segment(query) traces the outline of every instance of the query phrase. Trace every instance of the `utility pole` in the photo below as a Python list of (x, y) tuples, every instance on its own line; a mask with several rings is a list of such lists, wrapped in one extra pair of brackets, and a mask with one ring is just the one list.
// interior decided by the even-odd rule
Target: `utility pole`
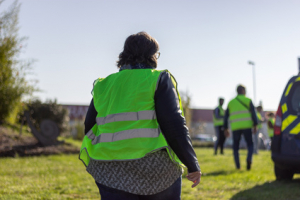
[(255, 107), (256, 105), (256, 86), (255, 71), (255, 63), (252, 61), (248, 61), (248, 64), (251, 65), (252, 65), (253, 73), (253, 93), (254, 97), (253, 95), (254, 102), (253, 103)]

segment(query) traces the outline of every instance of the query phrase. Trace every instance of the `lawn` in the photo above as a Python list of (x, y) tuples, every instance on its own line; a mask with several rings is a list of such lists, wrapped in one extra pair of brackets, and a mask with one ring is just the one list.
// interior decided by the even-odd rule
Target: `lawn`
[[(203, 174), (200, 185), (192, 190), (191, 183), (185, 178), (183, 178), (182, 189), (182, 200), (205, 199), (238, 199), (242, 200), (271, 199), (300, 199), (300, 174), (295, 175), (293, 181), (281, 182), (275, 181), (273, 170), (273, 164), (271, 160), (269, 151), (261, 151), (259, 155), (255, 155), (253, 159), (253, 166), (251, 171), (245, 170), (245, 164), (246, 150), (240, 150), (242, 169), (238, 171), (234, 168), (232, 153), (232, 149), (226, 149), (225, 155), (221, 155), (213, 156), (213, 150), (208, 148), (196, 148), (197, 155)], [(78, 159), (78, 155), (55, 155), (51, 156), (47, 156), (20, 158), (0, 158), (0, 199), (96, 199), (100, 199), (97, 188), (91, 176), (85, 171), (85, 167)]]

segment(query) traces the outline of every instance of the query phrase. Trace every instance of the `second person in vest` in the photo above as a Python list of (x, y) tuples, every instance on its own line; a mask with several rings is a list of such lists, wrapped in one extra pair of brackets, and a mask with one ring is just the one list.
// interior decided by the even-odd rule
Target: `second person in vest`
[(223, 109), (224, 100), (223, 98), (219, 98), (219, 104), (217, 108), (213, 111), (213, 119), (216, 135), (217, 139), (214, 146), (214, 154), (217, 155), (217, 151), (219, 146), (220, 148), (220, 154), (221, 154), (225, 153), (223, 151), (224, 145), (226, 138), (224, 132), (224, 126), (223, 128), (224, 121), (224, 117), (225, 113)]
[[(228, 120), (229, 120), (233, 136), (233, 151), (235, 164), (237, 169), (241, 168), (239, 157), (239, 146), (242, 133), (246, 141), (247, 145), (248, 152), (246, 160), (247, 170), (251, 169), (253, 150), (253, 146), (252, 133), (255, 134), (257, 130), (257, 118), (254, 106), (251, 99), (250, 99), (245, 96), (246, 92), (246, 88), (242, 85), (239, 85), (237, 88), (238, 95), (228, 103), (228, 107), (225, 113), (224, 121), (225, 135), (229, 137)], [(251, 131), (253, 127), (253, 132)]]

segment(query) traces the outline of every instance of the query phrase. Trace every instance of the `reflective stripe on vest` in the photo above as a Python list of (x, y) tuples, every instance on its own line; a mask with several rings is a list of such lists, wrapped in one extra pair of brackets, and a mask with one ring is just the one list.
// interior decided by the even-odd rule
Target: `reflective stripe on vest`
[(89, 139), (94, 140), (96, 136), (95, 135), (92, 130), (92, 129), (88, 131), (86, 135)]
[(250, 112), (247, 110), (243, 110), (245, 111), (237, 111), (229, 113), (232, 115), (244, 114), (248, 114)]
[(94, 145), (99, 143), (108, 142), (112, 142), (129, 139), (134, 138), (143, 138), (143, 137), (147, 138), (151, 138), (158, 137), (160, 133), (160, 129), (153, 129), (147, 128), (149, 129), (136, 129), (126, 130), (114, 133), (102, 133), (101, 135), (89, 137), (91, 140), (92, 138), (92, 144)]
[[(96, 137), (92, 136), (93, 138), (88, 137), (93, 140), (92, 141), (93, 146), (94, 145), (101, 142), (111, 142), (128, 139), (135, 138), (149, 137), (150, 138), (154, 137), (158, 137), (160, 133), (160, 129), (158, 128), (146, 128), (142, 129), (134, 129), (121, 131), (113, 133), (103, 133), (100, 135)], [(105, 117), (97, 117), (96, 119), (97, 125), (102, 125), (113, 122), (126, 121), (150, 120), (156, 119), (156, 115), (154, 110), (146, 110), (148, 111), (130, 112), (126, 113), (112, 114)]]
[(248, 121), (253, 119), (250, 117), (246, 117), (248, 118), (242, 118), (231, 120), (230, 121), (231, 123), (235, 122)]
[(214, 116), (213, 118), (214, 126), (223, 126), (224, 122), (224, 120), (222, 119), (216, 119)]
[(149, 120), (156, 119), (156, 115), (154, 110), (148, 110), (144, 111), (132, 112), (113, 114), (109, 115), (105, 117), (98, 117), (97, 116), (96, 121), (98, 125), (102, 125), (108, 123), (120, 121), (130, 121), (145, 120)]

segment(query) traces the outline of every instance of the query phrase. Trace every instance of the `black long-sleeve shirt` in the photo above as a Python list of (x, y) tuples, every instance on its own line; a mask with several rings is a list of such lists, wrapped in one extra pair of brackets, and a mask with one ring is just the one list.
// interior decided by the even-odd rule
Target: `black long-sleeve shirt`
[[(178, 94), (177, 93), (172, 82), (170, 73), (166, 72), (162, 72), (154, 98), (155, 102), (155, 108), (157, 120), (164, 136), (169, 145), (181, 161), (188, 169), (189, 173), (190, 172), (200, 171), (200, 167), (196, 155), (192, 146), (191, 141), (185, 119), (182, 115), (182, 111), (180, 110)], [(95, 109), (94, 104), (92, 99), (86, 116), (85, 123), (85, 134), (93, 127), (96, 122), (97, 111)]]
[[(257, 117), (254, 106), (251, 100), (250, 103), (250, 108), (251, 116), (253, 123), (253, 124), (255, 127), (258, 123)], [(224, 120), (224, 128), (227, 129), (228, 129), (228, 125), (229, 113), (229, 109), (228, 107), (225, 113)]]

